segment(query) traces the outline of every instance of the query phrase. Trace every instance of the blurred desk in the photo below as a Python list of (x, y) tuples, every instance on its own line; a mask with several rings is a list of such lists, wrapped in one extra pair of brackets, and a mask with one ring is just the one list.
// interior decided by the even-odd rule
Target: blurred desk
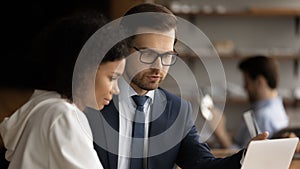
[(299, 169), (300, 167), (300, 159), (296, 159), (296, 160), (293, 159), (292, 161), (289, 169)]
[(300, 154), (298, 153), (299, 154), (295, 154), (293, 160), (292, 161), (289, 169), (300, 169)]

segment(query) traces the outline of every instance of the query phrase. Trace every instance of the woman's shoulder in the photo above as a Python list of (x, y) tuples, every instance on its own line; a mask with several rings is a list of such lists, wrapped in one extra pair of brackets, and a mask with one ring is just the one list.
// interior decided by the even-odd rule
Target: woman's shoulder
[(38, 90), (37, 92), (36, 90), (28, 106), (27, 111), (31, 111), (31, 118), (36, 119), (38, 119), (49, 122), (54, 121), (59, 118), (71, 116), (78, 110), (75, 105), (69, 102), (65, 99), (60, 97), (60, 95), (55, 92), (43, 91)]

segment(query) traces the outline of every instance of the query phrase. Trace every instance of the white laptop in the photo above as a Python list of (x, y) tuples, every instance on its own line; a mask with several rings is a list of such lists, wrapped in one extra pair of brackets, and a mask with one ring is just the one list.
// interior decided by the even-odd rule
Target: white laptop
[(299, 139), (297, 138), (285, 138), (281, 139), (261, 140), (255, 141), (251, 141), (247, 149), (247, 150), (241, 169), (288, 169), (290, 165), (292, 159)]

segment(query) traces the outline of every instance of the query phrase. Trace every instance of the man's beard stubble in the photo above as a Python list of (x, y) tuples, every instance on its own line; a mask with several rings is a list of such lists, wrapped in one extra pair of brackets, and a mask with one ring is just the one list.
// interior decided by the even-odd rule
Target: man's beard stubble
[(131, 84), (132, 83), (136, 86), (143, 90), (144, 90), (148, 91), (157, 89), (161, 80), (157, 83), (148, 83), (143, 80), (144, 77), (142, 75), (142, 78), (140, 78), (137, 76), (136, 76), (131, 80)]

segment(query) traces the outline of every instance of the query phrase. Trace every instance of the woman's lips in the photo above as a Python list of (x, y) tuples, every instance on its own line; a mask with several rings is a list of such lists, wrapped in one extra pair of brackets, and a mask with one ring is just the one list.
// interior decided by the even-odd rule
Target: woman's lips
[(104, 99), (104, 105), (108, 105), (110, 103), (110, 99)]

